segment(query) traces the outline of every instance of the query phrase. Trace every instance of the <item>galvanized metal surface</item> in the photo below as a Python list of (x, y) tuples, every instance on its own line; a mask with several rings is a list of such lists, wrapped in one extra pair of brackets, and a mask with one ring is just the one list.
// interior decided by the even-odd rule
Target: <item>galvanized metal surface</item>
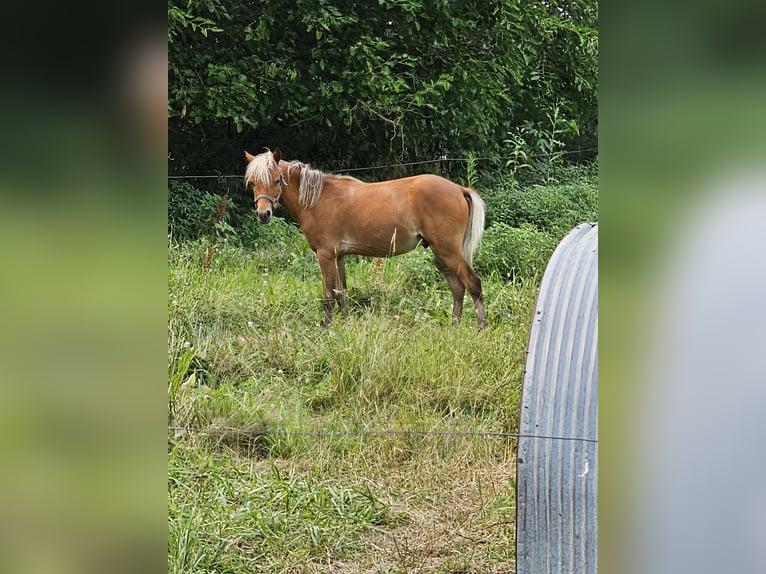
[(517, 465), (517, 574), (591, 574), (597, 571), (597, 325), (598, 320), (597, 281), (598, 228), (596, 223), (587, 223), (576, 227), (563, 239), (554, 252), (543, 276), (530, 332), (522, 392)]

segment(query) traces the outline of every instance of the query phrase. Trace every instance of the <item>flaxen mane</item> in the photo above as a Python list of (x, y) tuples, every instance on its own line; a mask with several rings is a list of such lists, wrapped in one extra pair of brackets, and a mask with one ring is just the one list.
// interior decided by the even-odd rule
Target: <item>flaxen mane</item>
[[(346, 179), (359, 182), (361, 181), (350, 176), (326, 174), (308, 165), (296, 160), (289, 163), (286, 176), (288, 182), (293, 170), (298, 168), (300, 172), (299, 195), (299, 202), (307, 208), (311, 208), (317, 203), (324, 185), (324, 178)], [(277, 166), (272, 151), (268, 150), (256, 156), (247, 166), (245, 174), (245, 184), (252, 183), (260, 183), (267, 187), (271, 182), (270, 170)]]
[(297, 167), (300, 171), (299, 198), (299, 202), (307, 208), (313, 207), (317, 202), (321, 194), (324, 183), (324, 174), (320, 171), (311, 167), (309, 164), (305, 164), (296, 160), (291, 162), (288, 167), (287, 174), (288, 182), (290, 177), (291, 172)]
[(325, 178), (336, 179), (343, 179), (355, 181), (361, 183), (361, 181), (350, 176), (341, 175), (327, 174), (313, 168), (309, 165), (296, 160), (291, 162), (288, 167), (287, 177), (289, 182), (290, 172), (296, 168), (300, 168), (299, 202), (307, 208), (313, 207), (319, 199), (324, 185)]

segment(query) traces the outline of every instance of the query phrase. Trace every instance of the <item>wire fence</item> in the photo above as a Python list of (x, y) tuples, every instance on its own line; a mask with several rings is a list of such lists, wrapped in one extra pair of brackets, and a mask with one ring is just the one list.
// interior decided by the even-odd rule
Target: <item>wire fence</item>
[[(331, 173), (345, 174), (350, 172), (369, 171), (407, 167), (431, 164), (440, 164), (454, 162), (485, 161), (505, 161), (519, 159), (514, 156), (503, 156), (501, 157), (475, 157), (451, 158), (447, 157), (427, 160), (373, 166), (350, 168)], [(196, 175), (192, 174), (186, 175), (169, 175), (167, 179), (243, 179), (245, 174), (221, 174), (217, 175), (203, 174)], [(557, 153), (563, 155), (568, 155), (599, 150), (597, 147), (558, 152)], [(534, 159), (546, 156), (540, 154), (530, 154), (527, 159)]]
[[(330, 439), (371, 436), (429, 436), (452, 437), (477, 437), (489, 439), (504, 438), (523, 438), (558, 441), (568, 441), (598, 444), (598, 439), (565, 436), (537, 435), (496, 431), (463, 431), (412, 429), (362, 429), (346, 431), (320, 431), (265, 428), (250, 428), (214, 427), (206, 428), (182, 426), (168, 426), (168, 432), (180, 436), (187, 434), (205, 435), (222, 437), (231, 436), (249, 436), (253, 437), (272, 436), (326, 438)], [(450, 162), (489, 161), (511, 160), (518, 158), (511, 156), (506, 157), (479, 157), (445, 158), (346, 169), (334, 173), (344, 173), (408, 167), (431, 164), (441, 164)], [(220, 174), (216, 175), (206, 174), (169, 175), (168, 180), (191, 179), (243, 179), (243, 174)], [(595, 151), (597, 147), (559, 152), (563, 155)], [(541, 157), (539, 154), (529, 158)]]
[(169, 426), (168, 431), (176, 434), (176, 436), (186, 434), (197, 434), (223, 437), (228, 436), (292, 436), (333, 439), (338, 438), (373, 436), (423, 436), (456, 437), (505, 438), (525, 438), (545, 440), (568, 441), (591, 443), (598, 443), (597, 439), (578, 437), (543, 435), (537, 435), (496, 431), (462, 431), (414, 429), (362, 429), (346, 431), (319, 431), (258, 428), (252, 428), (244, 429), (228, 427), (213, 427), (207, 428), (179, 426)]

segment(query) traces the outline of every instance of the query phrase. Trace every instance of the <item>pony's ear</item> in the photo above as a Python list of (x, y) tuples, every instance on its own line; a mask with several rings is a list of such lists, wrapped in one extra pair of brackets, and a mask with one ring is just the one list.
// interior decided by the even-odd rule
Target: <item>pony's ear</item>
[(277, 148), (272, 154), (273, 159), (277, 164), (280, 162), (281, 158), (281, 151)]
[(244, 149), (244, 154), (246, 159), (248, 163), (252, 161), (255, 157), (256, 156), (254, 156), (245, 150)]

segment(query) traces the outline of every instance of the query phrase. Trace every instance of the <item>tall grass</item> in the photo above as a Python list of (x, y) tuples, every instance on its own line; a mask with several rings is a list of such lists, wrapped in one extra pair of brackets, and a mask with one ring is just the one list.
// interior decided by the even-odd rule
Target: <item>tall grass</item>
[[(280, 231), (284, 240), (258, 245), (257, 249), (221, 245), (203, 272), (204, 242), (169, 245), (169, 426), (223, 431), (212, 436), (181, 430), (169, 434), (169, 572), (314, 572), (507, 571), (513, 564), (512, 438), (397, 432), (413, 430), (515, 432), (526, 338), (536, 285), (491, 274), (483, 279), (491, 327), (479, 333), (469, 299), (461, 328), (450, 327), (451, 295), (426, 249), (386, 261), (378, 269), (370, 260), (350, 258), (347, 265), (351, 314), (322, 329), (318, 264), (299, 235), (288, 227)], [(364, 435), (363, 430), (396, 432)], [(234, 428), (248, 433), (222, 432)]]

